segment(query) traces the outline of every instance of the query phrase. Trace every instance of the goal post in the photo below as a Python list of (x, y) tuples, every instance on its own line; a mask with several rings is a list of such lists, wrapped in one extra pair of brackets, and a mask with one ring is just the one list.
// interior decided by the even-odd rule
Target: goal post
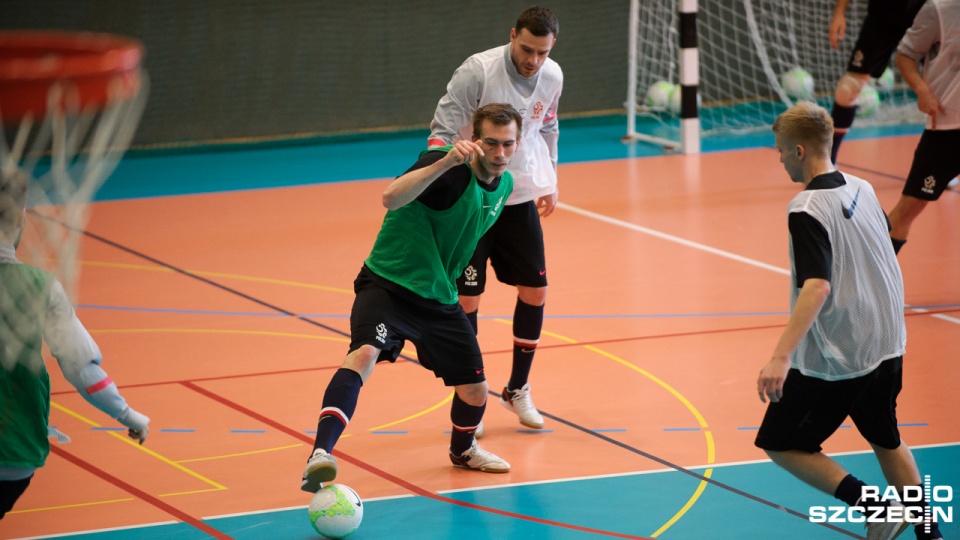
[[(809, 99), (831, 109), (836, 82), (843, 75), (866, 13), (868, 0), (850, 0), (846, 10), (847, 28), (839, 49), (832, 48), (827, 35), (836, 0), (642, 0), (631, 0), (628, 27), (628, 90), (625, 104), (627, 116), (625, 141), (644, 141), (687, 153), (698, 153), (705, 137), (767, 131), (777, 116), (799, 99)], [(900, 124), (923, 124), (923, 116), (916, 108), (915, 96), (900, 78), (891, 58), (889, 75), (869, 83), (877, 92), (862, 98), (854, 127)], [(803, 70), (805, 81), (798, 87), (784, 77), (795, 69)]]

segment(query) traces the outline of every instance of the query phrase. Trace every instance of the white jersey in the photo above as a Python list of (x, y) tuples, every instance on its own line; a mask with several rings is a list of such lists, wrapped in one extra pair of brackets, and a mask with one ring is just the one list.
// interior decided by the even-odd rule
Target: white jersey
[[(897, 52), (919, 61), (923, 60), (923, 76), (924, 80), (946, 109), (946, 113), (938, 113), (936, 125), (938, 130), (949, 130), (960, 129), (960, 0), (928, 0), (918, 13), (911, 27), (907, 31), (898, 47)], [(932, 129), (932, 119), (928, 118), (927, 129)]]
[[(813, 325), (800, 343), (791, 360), (791, 365), (806, 375), (826, 380), (840, 380), (862, 376), (874, 370), (882, 361), (904, 355), (906, 341), (906, 332), (904, 320), (904, 292), (901, 272), (889, 236), (886, 217), (868, 181), (843, 173), (846, 184), (835, 188), (804, 190), (791, 201), (788, 212), (806, 212), (825, 228), (831, 244), (832, 262), (831, 291)], [(792, 284), (796, 282), (796, 268), (791, 237), (790, 254)], [(795, 286), (791, 288), (791, 311), (795, 305), (800, 290)]]
[(462, 139), (471, 140), (473, 132), (472, 115), (479, 107), (492, 103), (509, 103), (520, 112), (523, 122), (519, 145), (508, 167), (514, 178), (514, 190), (506, 204), (513, 205), (535, 200), (556, 190), (557, 143), (559, 134), (556, 114), (563, 83), (563, 75), (558, 63), (548, 58), (535, 76), (527, 78), (520, 75), (510, 58), (510, 45), (506, 44), (471, 56), (455, 71), (447, 86), (447, 92), (439, 102), (431, 125), (430, 146), (450, 144)]

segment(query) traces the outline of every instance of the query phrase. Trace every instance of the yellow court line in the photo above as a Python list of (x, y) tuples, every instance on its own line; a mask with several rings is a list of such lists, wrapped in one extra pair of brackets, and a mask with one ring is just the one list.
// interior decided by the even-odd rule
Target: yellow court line
[[(141, 445), (124, 435), (109, 431), (110, 435), (159, 460), (217, 489), (227, 489), (226, 487), (195, 472)], [(101, 425), (51, 400), (51, 406), (93, 427), (102, 427)]]
[[(254, 277), (234, 274), (193, 270), (185, 270), (191, 274), (206, 277), (219, 277), (247, 281), (289, 286), (347, 294), (355, 294), (353, 290), (318, 285), (299, 282), (267, 278)], [(176, 272), (167, 267), (93, 261), (81, 261), (80, 264), (87, 266), (115, 268), (163, 272)]]
[[(696, 418), (705, 437), (707, 448), (707, 464), (715, 463), (715, 444), (712, 434), (704, 417), (692, 403), (678, 391), (661, 379), (649, 372), (627, 361), (591, 345), (582, 345), (585, 349), (610, 359), (639, 373), (651, 380), (666, 390), (680, 401)], [(709, 483), (707, 480), (701, 480), (696, 490), (681, 509), (650, 536), (654, 538), (660, 535), (680, 519), (698, 500)], [(573, 344), (579, 344), (576, 340), (543, 329), (542, 334)], [(707, 479), (711, 477), (713, 468), (707, 468), (703, 476)], [(495, 317), (495, 321), (505, 324), (512, 324), (512, 321)]]
[(368, 431), (376, 431), (408, 421), (432, 412), (451, 401), (455, 392), (451, 392), (447, 397), (433, 406), (407, 417), (382, 425), (370, 428)]
[(178, 463), (182, 463), (211, 460), (224, 458), (239, 457), (276, 451), (303, 447), (303, 442), (298, 444), (253, 451), (208, 457), (179, 460), (175, 461)]
[(213, 488), (209, 489), (197, 490), (190, 491), (169, 493), (165, 494), (160, 494), (159, 497), (169, 497), (194, 494), (212, 492), (221, 491), (228, 488)]
[(13, 510), (7, 513), (9, 514), (21, 514), (44, 511), (48, 511), (65, 509), (91, 506), (115, 503), (135, 501), (135, 498), (126, 498), (122, 499), (117, 499), (84, 503), (80, 503), (65, 505), (19, 510)]

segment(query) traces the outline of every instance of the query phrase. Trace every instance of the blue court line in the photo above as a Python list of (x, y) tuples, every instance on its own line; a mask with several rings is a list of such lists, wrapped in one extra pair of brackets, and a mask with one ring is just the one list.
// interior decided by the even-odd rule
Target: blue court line
[(230, 433), (255, 434), (262, 434), (266, 433), (266, 430), (247, 430), (233, 429), (235, 430), (230, 430)]
[(595, 429), (591, 430), (592, 432), (597, 433), (612, 433), (614, 432), (619, 433), (620, 433), (628, 431), (624, 428), (612, 428), (610, 429)]
[(667, 428), (663, 428), (663, 431), (700, 431), (700, 427), (665, 427)]
[(110, 427), (104, 426), (102, 427), (91, 427), (90, 429), (93, 431), (125, 431), (128, 429), (124, 427)]
[(158, 431), (164, 433), (195, 433), (196, 431), (195, 429), (183, 428), (165, 428)]

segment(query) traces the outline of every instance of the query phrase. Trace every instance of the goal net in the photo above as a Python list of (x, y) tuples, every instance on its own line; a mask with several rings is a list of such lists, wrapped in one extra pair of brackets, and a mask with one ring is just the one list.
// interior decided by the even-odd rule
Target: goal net
[[(697, 35), (699, 62), (700, 135), (736, 134), (769, 129), (776, 117), (794, 102), (797, 92), (783, 81), (784, 74), (797, 67), (805, 70), (812, 79), (812, 99), (829, 109), (832, 105), (834, 85), (844, 72), (866, 12), (867, 0), (851, 0), (846, 12), (847, 28), (839, 50), (830, 46), (828, 31), (835, 2), (831, 0), (698, 0), (697, 5)], [(670, 94), (664, 97), (665, 89), (679, 82), (679, 57), (678, 0), (644, 0), (639, 7), (639, 17), (631, 32), (636, 45), (636, 93), (627, 97), (628, 113), (635, 113), (636, 131), (672, 140), (680, 138), (676, 98)], [(908, 123), (922, 124), (925, 118), (916, 110), (915, 97), (899, 76), (891, 58), (890, 75), (870, 82), (876, 90), (877, 106), (866, 103), (872, 96), (861, 97), (862, 102), (854, 127)]]

